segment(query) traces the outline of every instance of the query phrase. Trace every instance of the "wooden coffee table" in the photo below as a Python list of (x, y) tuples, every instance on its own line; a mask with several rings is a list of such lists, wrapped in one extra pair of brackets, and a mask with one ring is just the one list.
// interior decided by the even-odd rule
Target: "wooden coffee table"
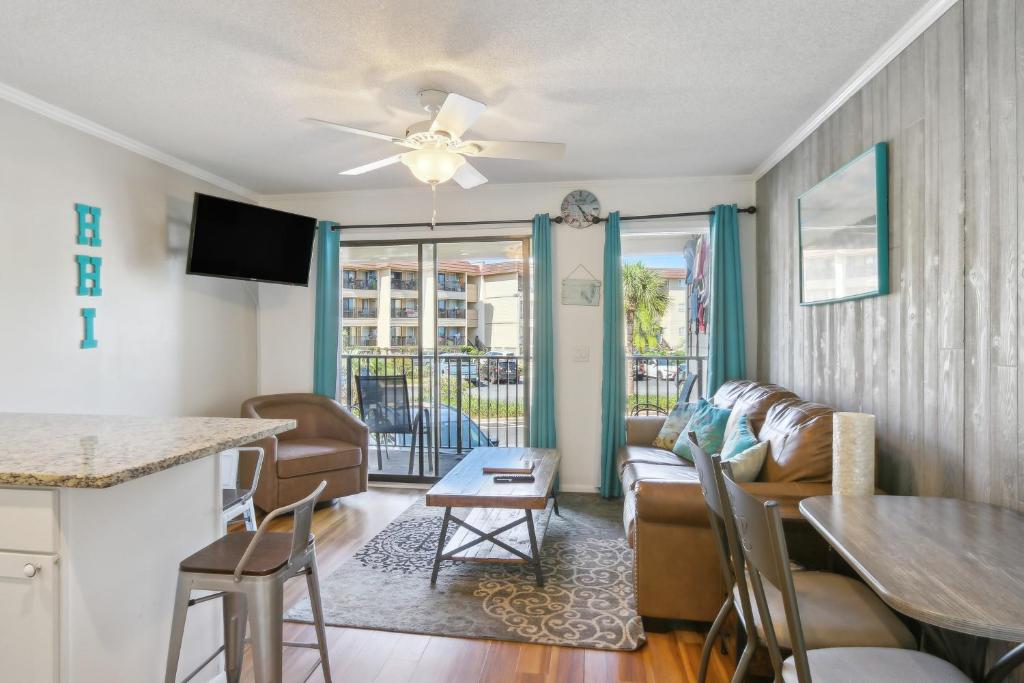
[[(426, 505), (446, 508), (430, 583), (435, 584), (440, 565), (443, 560), (527, 564), (533, 567), (538, 586), (543, 586), (544, 580), (540, 560), (540, 549), (552, 508), (558, 514), (557, 500), (552, 493), (560, 459), (556, 450), (527, 448), (475, 448), (426, 494)], [(483, 474), (482, 467), (516, 463), (525, 458), (535, 460), (534, 482), (508, 484), (494, 483), (492, 474)], [(464, 520), (452, 514), (453, 508), (471, 508)], [(450, 522), (459, 527), (446, 545), (445, 540)], [(542, 511), (535, 520), (533, 511)]]

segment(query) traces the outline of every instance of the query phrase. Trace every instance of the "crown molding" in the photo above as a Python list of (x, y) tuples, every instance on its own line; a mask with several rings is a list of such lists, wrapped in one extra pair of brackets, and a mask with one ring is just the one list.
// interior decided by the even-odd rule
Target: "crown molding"
[(816, 130), (827, 119), (913, 42), (959, 0), (930, 0), (888, 41), (835, 92), (818, 111), (805, 122), (763, 161), (758, 166), (752, 174), (754, 181), (758, 180), (783, 159)]
[(256, 202), (259, 198), (258, 193), (176, 157), (112, 130), (92, 121), (44, 101), (6, 84), (0, 82), (0, 100), (6, 101), (147, 158), (227, 191)]
[[(452, 183), (438, 186), (437, 193), (442, 194), (455, 194), (465, 192), (484, 194), (512, 189), (520, 190), (533, 189), (561, 188), (567, 190), (585, 188), (597, 191), (609, 187), (663, 185), (681, 185), (715, 183), (727, 183), (750, 184), (757, 180), (753, 175), (726, 175), (722, 176), (661, 176), (645, 178), (637, 178), (534, 181), (499, 183), (487, 183), (476, 187), (471, 190), (465, 190)], [(327, 198), (364, 197), (374, 195), (386, 196), (410, 192), (421, 193), (426, 185), (419, 183), (398, 187), (387, 187), (282, 193), (267, 193), (260, 195), (259, 201), (284, 201), (308, 198)]]

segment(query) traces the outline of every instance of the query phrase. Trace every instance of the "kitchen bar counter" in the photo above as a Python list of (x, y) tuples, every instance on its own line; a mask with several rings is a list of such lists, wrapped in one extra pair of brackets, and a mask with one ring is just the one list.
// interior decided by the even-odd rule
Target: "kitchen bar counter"
[[(178, 563), (226, 532), (221, 518), (222, 494), (222, 470), (233, 470), (234, 448), (295, 428), (295, 421), (204, 417), (143, 417), (0, 413), (0, 608), (0, 680), (46, 683), (91, 683), (95, 681), (154, 681), (163, 679)], [(179, 670), (189, 672), (215, 651), (222, 639), (220, 605), (215, 601), (190, 608)], [(196, 680), (213, 681), (223, 678), (220, 658), (206, 665)]]
[(194, 417), (151, 417), (0, 413), (0, 486), (36, 486), (70, 488), (107, 488), (295, 428), (295, 420)]

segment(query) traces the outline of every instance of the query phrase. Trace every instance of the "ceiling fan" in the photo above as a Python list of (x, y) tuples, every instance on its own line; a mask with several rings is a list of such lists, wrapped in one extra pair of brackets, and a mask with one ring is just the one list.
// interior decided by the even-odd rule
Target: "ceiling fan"
[(561, 143), (518, 141), (465, 140), (461, 137), (476, 121), (486, 108), (485, 104), (458, 94), (434, 90), (423, 90), (419, 94), (423, 107), (430, 115), (430, 119), (412, 124), (401, 137), (356, 128), (333, 122), (312, 118), (305, 120), (344, 132), (384, 140), (411, 150), (344, 171), (340, 175), (359, 175), (400, 162), (406, 165), (417, 179), (434, 186), (452, 179), (465, 190), (487, 182), (486, 178), (467, 161), (466, 157), (499, 158), (530, 160), (558, 160), (564, 157), (565, 145)]

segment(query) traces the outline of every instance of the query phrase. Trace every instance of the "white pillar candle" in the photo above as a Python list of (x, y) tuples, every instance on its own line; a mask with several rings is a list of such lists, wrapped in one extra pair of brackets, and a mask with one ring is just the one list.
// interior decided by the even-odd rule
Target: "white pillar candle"
[(833, 419), (833, 495), (873, 495), (875, 488), (875, 418), (872, 414), (841, 412), (835, 412)]

